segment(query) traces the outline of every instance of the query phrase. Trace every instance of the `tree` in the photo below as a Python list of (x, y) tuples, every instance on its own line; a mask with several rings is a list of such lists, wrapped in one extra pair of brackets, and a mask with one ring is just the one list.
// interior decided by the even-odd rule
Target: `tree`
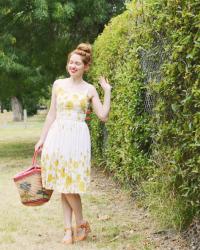
[(47, 89), (56, 77), (64, 74), (65, 70), (66, 54), (76, 46), (80, 42), (87, 41), (92, 43), (98, 34), (102, 31), (104, 26), (110, 19), (114, 15), (116, 15), (124, 10), (124, 0), (109, 0), (111, 1), (102, 0), (94, 1), (90, 0), (80, 1), (76, 0), (72, 1), (56, 0), (58, 1), (48, 0), (17, 0), (15, 1), (7, 0), (0, 3), (0, 23), (1, 27), (0, 36), (0, 99), (3, 103), (6, 98), (16, 97), (23, 107), (28, 108), (28, 114), (35, 113), (37, 102), (41, 96), (48, 97)]

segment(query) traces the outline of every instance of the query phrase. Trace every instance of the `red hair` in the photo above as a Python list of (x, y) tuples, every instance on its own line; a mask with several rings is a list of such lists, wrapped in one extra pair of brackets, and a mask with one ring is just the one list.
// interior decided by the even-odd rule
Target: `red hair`
[(82, 62), (86, 65), (90, 65), (92, 61), (92, 46), (88, 43), (82, 43), (78, 45), (76, 49), (69, 53), (68, 58), (67, 64), (68, 63), (72, 54), (76, 54), (81, 56), (82, 60)]

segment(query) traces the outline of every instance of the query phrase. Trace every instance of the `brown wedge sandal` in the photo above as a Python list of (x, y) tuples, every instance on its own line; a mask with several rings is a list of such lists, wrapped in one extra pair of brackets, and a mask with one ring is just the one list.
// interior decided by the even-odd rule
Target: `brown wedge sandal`
[[(75, 228), (73, 235), (73, 240), (76, 242), (85, 240), (90, 232), (91, 232), (91, 229), (89, 223), (86, 221), (85, 223), (81, 224)], [(84, 232), (80, 235), (77, 234), (81, 231)]]

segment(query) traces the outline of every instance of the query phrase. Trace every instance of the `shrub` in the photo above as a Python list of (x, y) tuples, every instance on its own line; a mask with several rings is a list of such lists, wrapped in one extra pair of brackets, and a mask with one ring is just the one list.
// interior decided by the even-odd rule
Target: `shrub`
[[(94, 63), (89, 75), (91, 82), (98, 82), (98, 75), (105, 75), (113, 86), (110, 117), (108, 123), (102, 124), (94, 115), (91, 126), (93, 151), (93, 159), (98, 164), (103, 164), (122, 184), (134, 187), (140, 193), (144, 203), (148, 205), (150, 209), (157, 213), (165, 225), (181, 228), (189, 222), (193, 216), (200, 213), (200, 159), (199, 155), (200, 139), (200, 114), (199, 110), (200, 104), (199, 76), (200, 42), (199, 34), (200, 12), (200, 4), (198, 0), (178, 1), (150, 0), (146, 1), (133, 1), (127, 6), (127, 10), (122, 14), (112, 19), (103, 32), (96, 40), (94, 44)], [(97, 88), (102, 98), (103, 92), (96, 83)], [(147, 109), (147, 102), (151, 100), (151, 107)]]

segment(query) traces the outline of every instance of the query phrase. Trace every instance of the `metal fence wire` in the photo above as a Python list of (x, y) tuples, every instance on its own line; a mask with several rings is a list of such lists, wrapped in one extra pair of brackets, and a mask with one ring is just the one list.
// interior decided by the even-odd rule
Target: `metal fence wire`
[[(160, 35), (159, 33), (155, 32), (154, 35), (154, 42), (153, 46), (149, 49), (141, 48), (139, 51), (140, 64), (142, 72), (144, 73), (144, 84), (146, 85), (153, 81), (159, 84), (162, 78), (162, 74), (161, 67), (166, 59), (168, 58), (168, 53), (164, 50), (164, 46), (166, 42)], [(143, 104), (144, 102), (144, 111), (149, 112), (147, 113), (152, 114), (155, 101), (156, 101), (156, 96), (149, 92), (148, 87), (145, 92), (144, 97)]]

